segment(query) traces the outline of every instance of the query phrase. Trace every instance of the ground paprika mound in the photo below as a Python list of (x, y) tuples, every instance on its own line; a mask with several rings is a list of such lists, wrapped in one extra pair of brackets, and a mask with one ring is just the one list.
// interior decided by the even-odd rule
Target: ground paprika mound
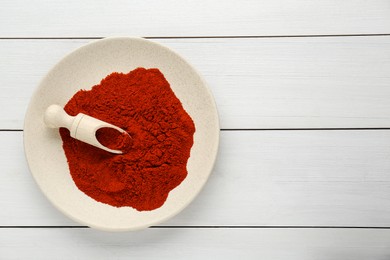
[(117, 207), (129, 206), (141, 211), (151, 210), (161, 207), (164, 203), (170, 191), (179, 185), (187, 176), (187, 163), (193, 143), (193, 137), (195, 130), (194, 122), (184, 109), (180, 101), (175, 95), (163, 74), (157, 69), (150, 69), (138, 68), (127, 74), (119, 73), (112, 73), (88, 91), (80, 90), (71, 98), (64, 108), (67, 113), (74, 116), (81, 112), (122, 128), (131, 135), (131, 140), (118, 139), (118, 131), (111, 131), (104, 129), (98, 130), (97, 137), (100, 142), (108, 147), (124, 149), (124, 154), (116, 155), (71, 138), (67, 129), (61, 128), (60, 132), (71, 175), (77, 187), (83, 192), (97, 201)]

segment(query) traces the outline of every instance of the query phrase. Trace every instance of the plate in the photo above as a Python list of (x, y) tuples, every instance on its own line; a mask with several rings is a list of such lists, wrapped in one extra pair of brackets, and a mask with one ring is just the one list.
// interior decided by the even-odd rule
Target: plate
[[(145, 39), (124, 37), (113, 37), (92, 42), (74, 51), (65, 57), (49, 71), (40, 83), (32, 97), (25, 117), (24, 130), (24, 148), (30, 170), (36, 182), (44, 194), (55, 207), (72, 219), (82, 224), (95, 228), (108, 231), (122, 231), (143, 229), (162, 222), (176, 215), (188, 205), (198, 194), (206, 182), (213, 168), (217, 153), (219, 141), (219, 122), (215, 102), (205, 82), (193, 67), (181, 57), (166, 47)], [(50, 104), (58, 104), (64, 106), (73, 95), (80, 89), (88, 90), (112, 72), (121, 72), (126, 73), (138, 67), (151, 68), (157, 68), (164, 74), (172, 89), (182, 103), (184, 108), (194, 121), (196, 129), (194, 136), (194, 143), (187, 165), (188, 174), (186, 178), (179, 186), (172, 190), (163, 206), (151, 211), (138, 211), (130, 207), (124, 207), (118, 208), (98, 202), (86, 195), (77, 188), (70, 174), (58, 129), (50, 129), (45, 126), (43, 120), (44, 111)]]

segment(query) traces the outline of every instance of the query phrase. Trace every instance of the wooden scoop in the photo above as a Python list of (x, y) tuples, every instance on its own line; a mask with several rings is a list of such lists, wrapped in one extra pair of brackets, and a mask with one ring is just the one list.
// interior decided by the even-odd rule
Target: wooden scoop
[(51, 128), (58, 128), (62, 127), (67, 128), (70, 132), (70, 136), (76, 139), (94, 146), (109, 152), (116, 154), (122, 154), (123, 152), (119, 150), (110, 149), (103, 145), (97, 140), (96, 135), (96, 131), (102, 128), (111, 128), (116, 130), (121, 133), (125, 133), (128, 135), (126, 131), (118, 127), (82, 113), (75, 116), (68, 115), (62, 107), (58, 105), (50, 105), (46, 110), (44, 116), (44, 121), (46, 125)]

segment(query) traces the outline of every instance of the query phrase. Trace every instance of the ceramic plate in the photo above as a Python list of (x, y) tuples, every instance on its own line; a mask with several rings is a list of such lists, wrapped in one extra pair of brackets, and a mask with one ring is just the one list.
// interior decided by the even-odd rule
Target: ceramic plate
[[(217, 154), (219, 139), (219, 126), (216, 106), (212, 96), (205, 83), (195, 69), (176, 53), (161, 45), (144, 39), (120, 37), (99, 40), (86, 45), (69, 54), (50, 70), (38, 87), (31, 100), (25, 117), (24, 134), (24, 142), (25, 152), (31, 173), (42, 191), (52, 204), (67, 216), (80, 223), (96, 228), (109, 231), (121, 231), (142, 229), (162, 222), (174, 216), (187, 206), (197, 195), (206, 182), (212, 170)], [(58, 129), (50, 129), (45, 126), (43, 120), (44, 111), (50, 104), (58, 104), (64, 106), (73, 95), (80, 89), (88, 90), (112, 72), (121, 72), (126, 73), (138, 67), (151, 68), (158, 68), (163, 73), (177, 97), (181, 100), (184, 108), (194, 121), (196, 129), (194, 136), (194, 143), (187, 166), (188, 176), (180, 185), (170, 192), (166, 202), (162, 207), (151, 211), (138, 211), (130, 207), (117, 208), (96, 201), (79, 190), (71, 178)]]

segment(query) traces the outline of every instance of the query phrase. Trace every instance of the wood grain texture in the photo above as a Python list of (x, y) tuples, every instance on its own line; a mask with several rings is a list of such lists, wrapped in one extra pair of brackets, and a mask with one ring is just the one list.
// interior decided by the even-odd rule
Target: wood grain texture
[[(289, 38), (239, 39), (162, 39), (154, 40), (171, 48), (186, 58), (197, 68), (207, 81), (215, 97), (220, 114), (221, 127), (226, 129), (245, 128), (339, 128), (390, 127), (390, 74), (390, 36), (372, 37)], [(22, 129), (24, 114), (33, 91), (47, 71), (66, 54), (91, 40), (1, 40), (0, 45), (0, 70), (3, 74), (0, 78), (0, 129)]]
[(0, 234), (0, 258), (5, 259), (128, 259), (240, 259), (271, 259), (278, 260), (282, 259), (321, 260), (360, 260), (373, 259), (380, 260), (389, 259), (390, 251), (390, 234), (389, 230), (376, 230), (354, 229), (344, 230), (334, 229), (197, 229), (150, 229), (133, 233), (104, 233), (89, 229), (1, 229)]
[(64, 1), (37, 0), (28, 2), (19, 0), (2, 0), (0, 11), (0, 37), (88, 37), (122, 35), (183, 37), (192, 36), (245, 36), (290, 35), (359, 34), (375, 34), (390, 33), (390, 3), (386, 0), (360, 1), (350, 0), (319, 0), (315, 1), (305, 0), (292, 1), (284, 0), (205, 1), (181, 1), (177, 0), (157, 1), (132, 1), (120, 0), (110, 4), (104, 1), (87, 0), (83, 1), (72, 0)]
[[(390, 197), (388, 193), (390, 188), (390, 131), (359, 131), (222, 131), (220, 151), (215, 169), (208, 183), (197, 199), (179, 215), (163, 224), (170, 226), (309, 226), (362, 226), (377, 227), (390, 226)], [(0, 226), (26, 226), (77, 225), (56, 211), (39, 191), (30, 174), (24, 161), (22, 142), (22, 132), (0, 132), (0, 158), (3, 158), (0, 176)]]

